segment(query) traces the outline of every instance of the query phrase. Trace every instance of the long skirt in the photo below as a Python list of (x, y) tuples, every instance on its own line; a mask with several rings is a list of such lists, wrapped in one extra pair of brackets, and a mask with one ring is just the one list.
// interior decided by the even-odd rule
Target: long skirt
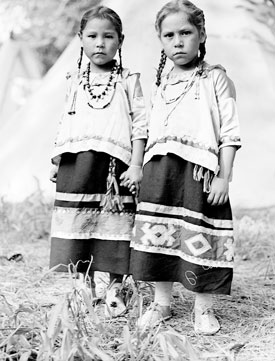
[(205, 170), (202, 169), (202, 176), (200, 181), (194, 180), (195, 165), (171, 153), (165, 156), (155, 156), (145, 165), (135, 224), (135, 234), (131, 243), (131, 261), (130, 270), (135, 280), (152, 281), (165, 281), (180, 282), (189, 290), (204, 293), (211, 293), (230, 294), (233, 271), (233, 248), (234, 244), (232, 214), (229, 200), (226, 204), (219, 206), (212, 206), (207, 201), (208, 194), (204, 191), (204, 178)]
[(105, 153), (90, 151), (86, 151), (75, 154), (67, 153), (62, 155), (57, 178), (56, 195), (52, 219), (51, 242), (50, 267), (61, 265), (55, 270), (60, 271), (68, 271), (68, 264), (77, 265), (77, 272), (86, 272), (90, 261), (92, 260), (90, 271), (103, 271), (122, 275), (129, 273), (130, 243), (134, 221), (134, 217), (136, 205), (134, 198), (128, 189), (119, 185), (119, 177), (127, 169), (127, 165)]

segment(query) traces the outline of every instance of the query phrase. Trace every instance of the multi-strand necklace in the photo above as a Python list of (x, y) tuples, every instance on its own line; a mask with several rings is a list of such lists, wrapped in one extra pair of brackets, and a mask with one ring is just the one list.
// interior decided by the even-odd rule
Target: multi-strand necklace
[[(167, 99), (167, 97), (165, 93), (170, 74), (171, 72), (167, 74), (165, 84), (162, 86), (161, 91), (161, 96), (164, 101), (165, 104), (169, 106), (169, 110), (166, 117), (165, 121), (165, 125), (169, 124), (168, 123), (168, 119), (170, 116), (182, 99), (186, 94), (192, 87), (196, 80), (196, 76), (198, 75), (198, 68), (197, 66), (191, 74), (182, 91), (175, 97)], [(172, 107), (169, 105), (173, 104), (173, 106)]]
[(111, 70), (109, 78), (105, 87), (100, 93), (95, 92), (96, 87), (102, 87), (102, 84), (91, 84), (90, 77), (91, 71), (90, 67), (90, 63), (88, 63), (86, 72), (84, 74), (85, 81), (83, 85), (85, 91), (88, 99), (88, 105), (95, 109), (101, 109), (106, 107), (110, 104), (115, 92), (116, 82), (117, 84), (117, 78), (119, 71), (119, 67), (115, 64)]

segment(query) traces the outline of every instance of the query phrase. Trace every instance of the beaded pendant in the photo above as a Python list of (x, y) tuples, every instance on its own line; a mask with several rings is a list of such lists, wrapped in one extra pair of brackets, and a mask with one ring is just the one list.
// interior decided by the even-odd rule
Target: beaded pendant
[(106, 85), (101, 92), (97, 92), (96, 89), (102, 88), (103, 84), (91, 84), (90, 77), (91, 70), (90, 69), (90, 63), (88, 63), (86, 71), (83, 76), (85, 79), (83, 86), (87, 96), (89, 106), (95, 109), (102, 109), (106, 107), (110, 104), (114, 94), (116, 86), (118, 73), (119, 73), (119, 69), (116, 64), (112, 69), (109, 78)]

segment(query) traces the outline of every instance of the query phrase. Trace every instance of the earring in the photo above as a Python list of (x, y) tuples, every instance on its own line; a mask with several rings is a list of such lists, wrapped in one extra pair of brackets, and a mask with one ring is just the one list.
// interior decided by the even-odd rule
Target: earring
[[(68, 114), (73, 115), (76, 113), (76, 106), (77, 90), (78, 88), (76, 87), (73, 94), (72, 101), (70, 108), (68, 112)], [(77, 80), (79, 80), (80, 76), (82, 60), (83, 56), (83, 47), (81, 47), (80, 50), (80, 56), (77, 62), (78, 71), (77, 74)]]

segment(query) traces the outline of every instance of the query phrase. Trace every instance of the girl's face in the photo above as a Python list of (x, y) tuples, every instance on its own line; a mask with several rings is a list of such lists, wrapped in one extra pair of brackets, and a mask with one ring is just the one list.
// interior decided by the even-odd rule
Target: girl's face
[(173, 61), (175, 70), (185, 70), (194, 68), (196, 64), (195, 60), (197, 59), (200, 44), (206, 40), (206, 36), (204, 31), (199, 32), (197, 28), (188, 21), (187, 13), (183, 12), (177, 12), (169, 15), (163, 20), (161, 24), (159, 37), (165, 52), (168, 58)]
[(88, 21), (83, 31), (80, 35), (84, 52), (90, 60), (91, 64), (91, 68), (94, 70), (100, 70), (108, 68), (115, 55), (117, 51), (122, 45), (123, 39), (119, 39), (118, 34), (113, 24), (107, 19), (94, 18)]

